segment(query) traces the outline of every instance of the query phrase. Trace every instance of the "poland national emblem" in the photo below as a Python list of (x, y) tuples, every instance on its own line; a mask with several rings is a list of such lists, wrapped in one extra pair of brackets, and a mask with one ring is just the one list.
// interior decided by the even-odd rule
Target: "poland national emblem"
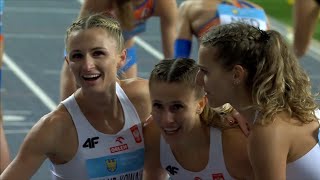
[(106, 162), (107, 170), (111, 172), (114, 172), (117, 168), (117, 162), (115, 158), (113, 159), (107, 159)]
[(142, 141), (142, 136), (141, 138), (140, 133), (137, 125), (135, 125), (130, 128), (130, 129), (132, 133), (132, 134), (134, 137), (136, 143), (141, 143)]

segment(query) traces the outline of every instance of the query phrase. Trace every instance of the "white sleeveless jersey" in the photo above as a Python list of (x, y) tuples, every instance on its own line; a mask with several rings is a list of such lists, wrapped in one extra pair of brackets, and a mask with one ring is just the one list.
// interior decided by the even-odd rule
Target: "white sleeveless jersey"
[(161, 135), (160, 146), (160, 160), (162, 168), (166, 169), (172, 180), (230, 180), (232, 179), (227, 170), (225, 165), (222, 147), (222, 142), (221, 131), (215, 128), (210, 127), (210, 149), (209, 160), (206, 168), (201, 171), (197, 172), (192, 172), (183, 168), (176, 160), (171, 150), (170, 145), (166, 143), (163, 137)]
[(118, 180), (123, 179), (142, 180), (144, 160), (144, 140), (143, 138), (141, 122), (133, 105), (128, 98), (117, 82), (116, 87), (116, 93), (121, 103), (123, 109), (125, 121), (124, 126), (117, 134), (105, 134), (98, 131), (91, 125), (81, 111), (73, 95), (66, 99), (62, 103), (67, 109), (71, 116), (77, 130), (79, 146), (74, 158), (65, 164), (57, 165), (51, 163), (50, 166), (53, 180), (88, 180)]
[[(289, 180), (299, 180), (303, 179), (310, 180), (320, 180), (320, 147), (319, 138), (320, 134), (318, 131), (318, 143), (308, 152), (303, 156), (297, 160), (288, 164), (287, 163), (286, 179)], [(320, 111), (318, 110), (317, 109), (316, 114), (316, 115), (320, 123)]]

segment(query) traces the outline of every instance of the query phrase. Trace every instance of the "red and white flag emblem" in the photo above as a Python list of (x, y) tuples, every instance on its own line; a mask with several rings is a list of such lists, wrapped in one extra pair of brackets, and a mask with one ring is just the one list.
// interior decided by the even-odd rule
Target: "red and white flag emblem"
[(218, 173), (216, 174), (212, 174), (212, 179), (215, 180), (225, 180), (223, 174), (222, 173)]
[(134, 137), (136, 143), (141, 143), (142, 141), (142, 136), (141, 138), (140, 133), (137, 125), (135, 125), (130, 128), (130, 129), (132, 133), (132, 134)]

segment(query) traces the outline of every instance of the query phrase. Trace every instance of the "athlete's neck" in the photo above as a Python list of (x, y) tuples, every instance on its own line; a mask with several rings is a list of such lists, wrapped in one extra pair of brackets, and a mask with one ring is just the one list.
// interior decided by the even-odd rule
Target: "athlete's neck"
[(102, 92), (86, 92), (81, 89), (80, 89), (75, 92), (75, 96), (79, 105), (80, 105), (88, 111), (91, 111), (99, 113), (106, 113), (111, 115), (112, 117), (112, 114), (117, 114), (117, 112), (112, 112), (118, 109), (117, 108), (119, 103), (116, 93), (116, 82), (113, 83), (109, 87)]
[(179, 152), (183, 151), (188, 150), (192, 151), (193, 148), (197, 149), (198, 148), (208, 146), (210, 143), (210, 127), (200, 122), (199, 123), (198, 125), (194, 125), (196, 126), (188, 132), (184, 132), (183, 138), (182, 138), (177, 142), (174, 144), (170, 144), (170, 146), (173, 152)]

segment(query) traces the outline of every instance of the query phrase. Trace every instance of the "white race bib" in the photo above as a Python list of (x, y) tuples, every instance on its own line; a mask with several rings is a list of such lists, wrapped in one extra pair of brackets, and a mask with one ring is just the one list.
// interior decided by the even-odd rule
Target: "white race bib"
[(250, 8), (238, 8), (231, 5), (221, 4), (219, 5), (218, 6), (218, 12), (221, 24), (229, 24), (235, 22), (242, 22), (256, 27), (262, 30), (267, 30), (267, 17), (264, 11), (265, 10), (260, 9)]

